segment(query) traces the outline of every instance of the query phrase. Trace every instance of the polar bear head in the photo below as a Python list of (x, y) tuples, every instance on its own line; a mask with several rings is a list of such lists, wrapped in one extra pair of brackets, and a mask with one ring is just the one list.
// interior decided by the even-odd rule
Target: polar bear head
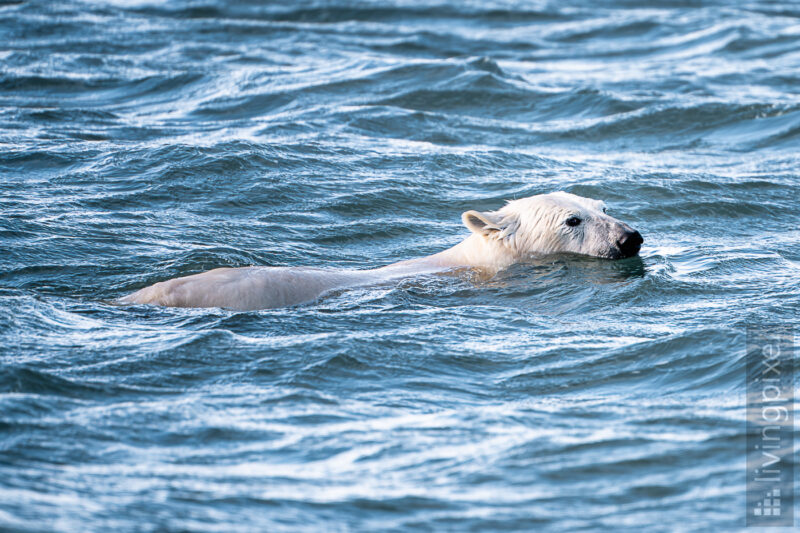
[(468, 211), (462, 214), (463, 223), (474, 233), (508, 250), (517, 258), (533, 255), (541, 255), (567, 252), (613, 259), (635, 256), (639, 252), (643, 239), (639, 232), (622, 222), (606, 214), (606, 207), (604, 202), (587, 198), (564, 192), (554, 192), (511, 201), (498, 211), (488, 212)]

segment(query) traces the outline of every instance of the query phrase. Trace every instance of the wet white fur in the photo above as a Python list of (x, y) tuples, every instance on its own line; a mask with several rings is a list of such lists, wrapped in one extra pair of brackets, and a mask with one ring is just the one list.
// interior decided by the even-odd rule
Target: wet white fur
[[(603, 202), (563, 192), (556, 192), (507, 202), (503, 208), (493, 212), (466, 211), (461, 218), (472, 234), (456, 246), (431, 256), (399, 262), (380, 268), (368, 270), (329, 270), (301, 267), (260, 267), (222, 268), (157, 283), (120, 299), (123, 304), (148, 304), (177, 307), (221, 307), (242, 310), (273, 308), (309, 302), (334, 289), (367, 285), (420, 274), (441, 272), (465, 268), (476, 268), (490, 275), (532, 256), (566, 252), (613, 258), (617, 253), (616, 242), (630, 227), (606, 214)], [(578, 226), (570, 227), (564, 222), (575, 215), (583, 221)]]

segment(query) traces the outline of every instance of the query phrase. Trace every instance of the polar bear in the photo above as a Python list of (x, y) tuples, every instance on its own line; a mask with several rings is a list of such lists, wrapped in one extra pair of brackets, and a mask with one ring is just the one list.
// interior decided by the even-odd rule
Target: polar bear
[(487, 212), (467, 211), (462, 214), (462, 221), (472, 234), (453, 248), (425, 257), (402, 261), (379, 268), (367, 270), (329, 270), (305, 267), (260, 267), (222, 268), (157, 283), (122, 298), (118, 302), (125, 304), (150, 304), (175, 307), (219, 307), (240, 310), (251, 310), (281, 307), (310, 302), (331, 290), (373, 284), (420, 274), (439, 273), (463, 269), (477, 269), (490, 276), (514, 264), (535, 256), (559, 253), (572, 253), (612, 259), (636, 256), (644, 240), (639, 232), (607, 214), (604, 202), (560, 191), (511, 201), (497, 211)]

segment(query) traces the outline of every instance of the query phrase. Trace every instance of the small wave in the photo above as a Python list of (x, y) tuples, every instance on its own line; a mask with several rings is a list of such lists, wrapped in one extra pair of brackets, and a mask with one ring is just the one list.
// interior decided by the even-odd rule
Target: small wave
[(22, 366), (1, 365), (0, 370), (0, 397), (5, 394), (33, 394), (46, 396), (65, 397), (78, 399), (99, 396), (107, 396), (112, 394), (112, 389), (101, 384), (81, 382), (60, 377), (47, 372), (43, 372)]

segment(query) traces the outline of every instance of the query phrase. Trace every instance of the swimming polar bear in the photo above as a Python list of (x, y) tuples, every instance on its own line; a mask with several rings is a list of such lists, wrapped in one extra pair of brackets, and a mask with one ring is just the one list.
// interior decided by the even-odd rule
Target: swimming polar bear
[(426, 257), (402, 261), (372, 270), (327, 270), (305, 267), (261, 267), (219, 268), (207, 272), (156, 283), (120, 299), (122, 304), (150, 304), (174, 307), (219, 307), (240, 310), (250, 310), (282, 307), (309, 302), (334, 289), (367, 285), (420, 274), (439, 273), (461, 269), (478, 269), (488, 276), (533, 256), (567, 252), (611, 259), (635, 256), (639, 252), (643, 239), (639, 232), (607, 214), (604, 202), (564, 192), (554, 192), (511, 201), (499, 210), (491, 212), (466, 211), (462, 216), (462, 221), (472, 234), (454, 247)]

